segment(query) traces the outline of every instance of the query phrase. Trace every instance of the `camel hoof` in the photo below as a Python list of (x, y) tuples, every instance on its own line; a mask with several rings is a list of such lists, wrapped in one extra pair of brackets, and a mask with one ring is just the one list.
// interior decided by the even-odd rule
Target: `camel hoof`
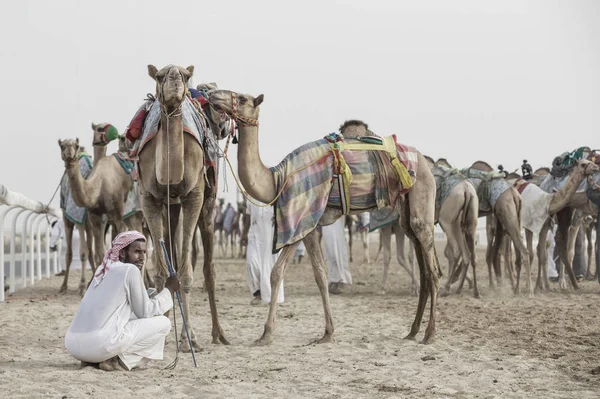
[(426, 345), (430, 344), (434, 342), (434, 337), (433, 335), (431, 336), (425, 336), (421, 342), (420, 340), (420, 344)]
[(408, 335), (403, 338), (406, 340), (416, 341), (416, 334), (409, 333)]
[(311, 344), (317, 344), (332, 343), (334, 342), (331, 334), (325, 334), (322, 338), (312, 341)]
[(221, 344), (226, 345), (230, 345), (230, 343), (225, 337), (223, 333), (224, 332), (217, 332), (219, 333), (213, 334), (213, 339), (212, 343), (216, 345)]
[(473, 296), (476, 299), (481, 299), (481, 297), (479, 291), (474, 291)]
[(253, 346), (267, 346), (271, 344), (271, 339), (261, 338), (255, 341), (254, 340)]
[(559, 285), (560, 289), (564, 291), (568, 290), (568, 286), (565, 279), (560, 279)]

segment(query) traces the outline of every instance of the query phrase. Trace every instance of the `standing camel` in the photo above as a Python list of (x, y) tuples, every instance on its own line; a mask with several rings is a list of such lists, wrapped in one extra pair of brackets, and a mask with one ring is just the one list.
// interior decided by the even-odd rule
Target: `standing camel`
[[(156, 269), (155, 284), (159, 290), (163, 288), (168, 274), (168, 268), (162, 252), (158, 248), (160, 239), (166, 234), (170, 254), (182, 285), (183, 311), (188, 322), (188, 330), (194, 347), (198, 347), (190, 316), (189, 303), (193, 280), (194, 266), (191, 259), (192, 241), (195, 229), (199, 225), (203, 244), (204, 256), (203, 272), (211, 310), (213, 343), (228, 344), (218, 320), (215, 296), (213, 253), (213, 212), (216, 195), (216, 172), (214, 167), (204, 167), (210, 160), (208, 146), (209, 136), (204, 119), (187, 95), (187, 84), (193, 73), (194, 67), (185, 68), (169, 65), (159, 70), (153, 65), (148, 65), (148, 75), (156, 81), (156, 98), (146, 118), (145, 128), (137, 150), (143, 213), (153, 240), (158, 249), (154, 251), (154, 264)], [(169, 244), (173, 242), (179, 227), (181, 240), (172, 247), (181, 249), (176, 258)], [(185, 337), (186, 331), (181, 329), (181, 351), (192, 351)], [(181, 211), (183, 221), (178, 224)], [(205, 179), (213, 183), (206, 186)], [(165, 206), (170, 201), (170, 207)]]
[[(488, 267), (490, 289), (494, 287), (494, 283), (492, 275), (492, 262), (497, 281), (500, 285), (502, 278), (500, 260), (500, 251), (502, 247), (502, 240), (507, 233), (517, 250), (516, 262), (517, 272), (519, 274), (522, 263), (525, 263), (527, 289), (530, 297), (534, 297), (534, 288), (531, 282), (531, 274), (529, 256), (526, 246), (521, 237), (521, 225), (522, 199), (520, 194), (504, 178), (504, 174), (496, 174), (490, 165), (482, 161), (477, 161), (470, 167), (460, 172), (468, 177), (475, 186), (479, 200), (479, 217), (491, 215), (495, 216), (497, 220), (494, 236), (488, 234), (488, 247), (486, 253), (486, 259)], [(519, 279), (514, 286), (514, 292), (519, 293)]]
[(477, 259), (475, 241), (479, 208), (479, 200), (474, 186), (468, 179), (455, 169), (443, 158), (434, 163), (431, 158), (426, 157), (436, 182), (436, 218), (447, 237), (447, 247), (444, 252), (449, 262), (449, 271), (446, 286), (447, 291), (450, 291), (451, 284), (455, 281), (460, 272), (460, 281), (457, 293), (461, 291), (470, 263), (473, 270), (473, 294), (475, 298), (479, 298), (476, 276)]
[[(311, 190), (304, 189), (301, 196), (295, 195), (294, 190), (286, 190), (277, 200), (274, 251), (282, 250), (271, 274), (272, 295), (263, 335), (256, 343), (260, 345), (269, 344), (272, 340), (277, 308), (277, 296), (286, 267), (302, 239), (312, 262), (314, 275), (321, 294), (325, 317), (325, 332), (319, 343), (332, 342), (334, 329), (323, 257), (316, 231), (317, 225), (330, 225), (342, 216), (344, 207), (351, 215), (374, 209), (379, 205), (384, 206), (394, 205), (379, 189), (385, 189), (399, 204), (402, 223), (408, 235), (415, 244), (421, 279), (421, 287), (418, 307), (413, 324), (407, 339), (414, 339), (419, 331), (424, 310), (429, 296), (431, 300), (429, 320), (422, 343), (430, 343), (435, 336), (435, 317), (439, 279), (441, 274), (434, 244), (435, 182), (423, 156), (415, 150), (395, 143), (395, 136), (387, 137), (370, 147), (373, 151), (349, 150), (347, 146), (360, 141), (354, 140), (343, 141), (338, 134), (307, 144), (298, 149), (276, 167), (268, 168), (262, 163), (258, 148), (258, 128), (259, 106), (263, 100), (263, 95), (256, 97), (221, 90), (213, 92), (210, 98), (211, 104), (227, 113), (237, 121), (240, 136), (238, 152), (239, 178), (249, 195), (264, 203), (272, 203), (279, 192), (285, 189), (282, 182), (303, 163), (305, 169), (286, 180), (291, 188), (301, 179), (316, 171), (324, 171)], [(283, 212), (280, 205), (291, 206), (298, 205), (298, 212), (308, 211), (303, 220), (292, 220), (291, 215)], [(356, 192), (357, 187), (368, 197), (362, 202), (355, 196), (346, 197), (349, 201), (344, 201), (342, 197)], [(334, 190), (331, 185), (334, 169), (334, 157), (339, 178), (338, 188)], [(372, 172), (361, 174), (357, 167), (377, 167), (376, 174)], [(308, 156), (299, 160), (295, 155), (300, 152)], [(364, 209), (351, 209), (359, 202)], [(350, 181), (349, 172), (355, 176)], [(393, 193), (405, 193), (399, 197)], [(384, 153), (378, 149), (386, 149)]]
[[(63, 282), (58, 293), (66, 294), (68, 287), (68, 281), (70, 269), (73, 257), (73, 248), (72, 243), (73, 233), (73, 229), (77, 228), (80, 238), (80, 256), (82, 267), (79, 288), (79, 294), (83, 295), (87, 286), (88, 282), (85, 277), (88, 259), (92, 267), (92, 276), (94, 275), (96, 267), (94, 258), (92, 224), (85, 208), (77, 206), (73, 200), (68, 178), (65, 174), (61, 182), (60, 200), (65, 231), (65, 238), (67, 247), (66, 256), (66, 267)], [(78, 159), (75, 167), (79, 167), (81, 173), (87, 178), (91, 172), (91, 161), (87, 155), (73, 148), (72, 150), (77, 152)], [(71, 160), (72, 155), (61, 151), (61, 157), (66, 166), (67, 160)]]

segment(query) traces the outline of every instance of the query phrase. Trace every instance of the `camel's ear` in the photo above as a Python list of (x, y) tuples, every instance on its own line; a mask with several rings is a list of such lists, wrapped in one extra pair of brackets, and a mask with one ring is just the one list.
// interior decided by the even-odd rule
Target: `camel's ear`
[(192, 65), (191, 65), (186, 68), (187, 70), (190, 74), (191, 75), (193, 75), (194, 70), (194, 66)]
[(158, 71), (157, 69), (154, 65), (150, 64), (149, 66), (148, 64), (148, 72), (149, 76), (155, 80), (156, 80), (156, 76)]
[(79, 148), (79, 140), (77, 137), (76, 139), (75, 142), (76, 140), (76, 144)]
[(259, 96), (254, 99), (254, 106), (255, 108), (259, 106), (264, 100), (264, 96), (265, 95), (261, 94)]
[(61, 148), (63, 147), (63, 143), (61, 139), (58, 139), (58, 143)]
[(92, 123), (91, 125), (93, 130), (96, 131), (96, 130), (98, 126), (99, 125), (97, 125), (92, 122)]

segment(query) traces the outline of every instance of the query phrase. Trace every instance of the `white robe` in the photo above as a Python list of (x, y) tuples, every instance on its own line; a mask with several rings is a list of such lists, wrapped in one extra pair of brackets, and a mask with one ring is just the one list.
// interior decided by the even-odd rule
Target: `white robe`
[(547, 242), (549, 246), (547, 250), (547, 278), (555, 278), (559, 276), (554, 258), (555, 242), (555, 237), (552, 229), (549, 229), (547, 236)]
[(337, 283), (352, 284), (352, 279), (349, 267), (349, 256), (345, 233), (345, 218), (341, 217), (336, 222), (331, 225), (322, 227), (322, 239), (324, 247), (324, 253), (328, 266), (328, 279), (329, 283)]
[[(271, 271), (280, 254), (272, 254), (274, 233), (273, 216), (273, 207), (259, 207), (249, 202), (247, 203), (246, 213), (250, 215), (251, 220), (248, 235), (248, 240), (246, 261), (247, 269), (247, 279), (251, 294), (260, 289), (262, 302), (270, 303), (271, 299), (271, 288), (270, 279)], [(282, 303), (284, 300), (284, 290), (282, 281), (278, 292), (277, 303)]]
[(110, 267), (101, 283), (96, 286), (93, 282), (88, 288), (83, 298), (65, 337), (65, 345), (68, 352), (78, 360), (91, 363), (99, 363), (118, 355), (128, 369), (135, 367), (143, 358), (159, 360), (163, 360), (164, 341), (171, 328), (170, 320), (162, 315), (173, 307), (171, 292), (165, 288), (151, 300), (144, 286), (140, 271), (136, 266), (115, 261)]

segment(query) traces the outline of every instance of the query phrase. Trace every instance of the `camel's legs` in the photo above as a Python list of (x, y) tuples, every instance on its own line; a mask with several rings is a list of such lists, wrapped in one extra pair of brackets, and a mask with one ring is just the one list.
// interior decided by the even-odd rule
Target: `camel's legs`
[[(430, 313), (428, 323), (422, 343), (426, 344), (432, 341), (435, 335), (435, 316), (441, 271), (435, 250), (434, 237), (435, 195), (435, 182), (431, 173), (421, 173), (417, 170), (417, 180), (421, 183), (415, 185), (407, 194), (406, 202), (401, 202), (402, 212), (400, 218), (403, 222), (403, 226), (409, 224), (405, 230), (414, 243), (421, 276), (420, 282), (421, 286), (417, 313), (408, 337), (414, 339), (419, 329), (427, 299), (427, 295), (430, 295)], [(424, 158), (419, 153), (419, 161), (426, 165)]]
[(92, 227), (94, 242), (94, 251), (96, 259), (96, 265), (102, 264), (105, 252), (105, 248), (104, 233), (103, 229), (101, 228), (102, 224), (102, 216), (88, 211), (87, 217), (90, 218), (90, 222)]
[(486, 255), (486, 262), (488, 267), (489, 285), (490, 289), (494, 289), (494, 281), (493, 274), (492, 270), (494, 261), (494, 241), (496, 234), (496, 228), (497, 224), (498, 224), (494, 215), (487, 215), (486, 218), (486, 236), (487, 240)]
[(585, 233), (587, 244), (587, 262), (586, 275), (586, 279), (591, 280), (595, 277), (592, 272), (592, 268), (593, 250), (594, 247), (592, 237), (592, 228), (593, 224), (589, 225), (585, 225)]
[(378, 250), (375, 257), (373, 262), (377, 263), (380, 254), (382, 250), (383, 246), (383, 242), (382, 241), (383, 237), (383, 233), (382, 229), (379, 229), (379, 243)]
[(82, 267), (81, 272), (81, 276), (79, 288), (79, 292), (82, 297), (88, 285), (85, 276), (85, 271), (87, 267), (88, 256), (88, 252), (86, 242), (87, 239), (84, 225), (76, 225), (80, 238), (80, 249), (79, 247), (80, 254), (80, 258)]
[[(155, 269), (154, 283), (158, 291), (161, 291), (164, 287), (168, 274), (168, 269), (159, 240), (164, 237), (163, 214), (163, 205), (162, 201), (156, 199), (149, 193), (142, 193), (142, 205), (147, 225), (151, 235), (154, 247), (153, 256), (153, 261)], [(169, 245), (166, 240), (164, 244)], [(169, 250), (168, 245), (167, 250)]]
[(352, 256), (353, 250), (352, 252), (353, 244), (353, 224), (352, 220), (348, 217), (345, 217), (346, 220), (345, 227), (347, 227), (348, 233), (349, 256), (349, 262), (353, 264), (353, 254)]
[[(326, 265), (319, 240), (316, 230), (314, 230), (305, 237), (304, 242), (312, 264), (314, 277), (319, 289), (321, 296), (324, 309), (325, 321), (325, 331), (324, 336), (316, 343), (322, 343), (331, 342), (334, 330), (333, 321), (328, 289), (327, 278)], [(276, 296), (272, 296), (272, 303), (273, 301)], [(293, 254), (295, 249), (290, 253)]]
[(66, 254), (66, 267), (63, 282), (59, 290), (59, 293), (63, 294), (67, 292), (68, 288), (68, 280), (70, 268), (72, 262), (73, 252), (72, 247), (72, 243), (74, 224), (70, 221), (64, 217), (65, 232), (65, 236), (67, 247)]
[[(464, 249), (468, 254), (473, 271), (473, 294), (475, 298), (479, 298), (480, 296), (477, 285), (476, 273), (477, 263), (477, 256), (475, 244), (475, 238), (477, 226), (477, 210), (475, 210), (475, 215), (472, 217), (466, 217), (463, 228), (464, 232), (464, 243), (465, 247)], [(467, 274), (468, 265), (467, 264), (462, 273), (457, 293), (460, 293)], [(456, 225), (455, 228), (460, 229), (460, 225)]]
[(204, 254), (204, 262), (203, 266), (204, 282), (205, 288), (208, 295), (212, 321), (212, 332), (213, 344), (218, 344), (220, 342), (229, 346), (229, 342), (225, 337), (224, 333), (220, 325), (217, 310), (215, 294), (215, 271), (213, 262), (214, 242), (213, 226), (214, 220), (211, 216), (213, 212), (216, 195), (216, 188), (206, 186), (205, 191), (205, 201), (201, 213), (200, 219), (198, 224), (200, 228)]
[(360, 233), (363, 245), (364, 255), (364, 259), (363, 263), (366, 263), (368, 266), (370, 263), (369, 244), (368, 229), (366, 229), (360, 232)]
[(567, 272), (575, 290), (579, 290), (579, 286), (575, 278), (572, 264), (574, 253), (574, 246), (578, 230), (572, 225), (574, 220), (574, 213), (572, 208), (566, 208), (556, 213), (558, 225), (557, 234), (558, 237), (557, 244), (559, 248), (559, 255), (561, 262), (559, 274), (560, 288), (563, 289), (568, 289), (565, 278), (565, 271)]
[[(502, 209), (498, 215), (499, 219), (498, 226), (502, 224), (513, 243), (517, 252), (517, 257), (516, 268), (519, 270), (523, 261), (525, 263), (526, 283), (529, 297), (533, 297), (534, 295), (533, 285), (531, 281), (531, 266), (529, 260), (529, 255), (526, 247), (521, 237), (520, 226), (519, 213), (516, 208), (515, 211), (508, 211), (508, 209)], [(517, 276), (517, 282), (515, 291), (518, 293), (519, 281), (519, 276)], [(512, 202), (508, 204), (513, 204)]]
[[(396, 255), (398, 263), (406, 270), (411, 280), (410, 285), (411, 294), (417, 296), (420, 288), (414, 272), (414, 256), (412, 242), (410, 241), (406, 242), (406, 233), (402, 229), (399, 223), (392, 226), (392, 231), (395, 235), (396, 249)], [(405, 241), (407, 245), (408, 243), (409, 259), (407, 260), (405, 252)]]
[[(445, 288), (449, 293), (451, 290), (451, 285), (455, 278), (454, 273), (456, 268), (456, 270), (459, 274), (463, 267), (468, 268), (468, 262), (465, 266), (464, 264), (470, 259), (460, 255), (462, 252), (458, 241), (462, 239), (461, 235), (455, 235), (454, 224), (458, 222), (456, 219), (458, 218), (459, 212), (453, 210), (453, 212), (441, 212), (439, 220), (439, 223), (447, 238), (447, 248), (450, 250), (445, 250), (444, 253), (448, 258), (449, 264), (449, 273)], [(462, 258), (462, 262), (460, 264), (458, 260)]]
[(92, 280), (98, 266), (100, 266), (96, 262), (94, 250), (94, 246), (93, 229), (89, 218), (86, 218), (85, 227), (85, 237), (86, 245), (88, 253), (88, 260), (91, 266), (92, 272)]
[[(515, 278), (515, 270), (517, 268), (516, 273), (520, 273), (521, 269), (520, 270), (521, 264), (518, 260), (518, 267), (513, 266), (512, 253), (512, 243), (509, 236), (505, 235), (502, 240), (502, 248), (501, 250), (504, 255), (504, 262), (506, 274), (508, 275), (511, 283), (511, 287), (515, 290), (515, 288), (518, 284)], [(517, 259), (519, 259), (518, 252), (517, 253)]]
[(547, 235), (549, 228), (549, 219), (544, 224), (539, 234), (538, 241), (537, 249), (538, 261), (538, 271), (536, 283), (535, 290), (549, 289), (549, 285), (547, 277), (548, 254)]
[[(500, 263), (500, 252), (502, 245), (503, 238), (505, 234), (503, 225), (498, 221), (495, 226), (495, 231), (493, 239), (492, 250), (492, 257), (494, 273), (496, 278), (496, 282), (500, 285), (502, 284), (502, 279)], [(493, 288), (493, 278), (490, 273), (490, 288)]]
[[(198, 347), (190, 317), (189, 306), (190, 296), (194, 278), (191, 257), (192, 241), (197, 225), (204, 199), (203, 193), (204, 185), (200, 183), (186, 195), (186, 197), (181, 199), (182, 224), (181, 260), (177, 272), (182, 288), (181, 293), (185, 318), (187, 321), (190, 337), (195, 348)], [(181, 350), (185, 352), (190, 350), (189, 345), (186, 339), (182, 339)], [(182, 338), (185, 338), (184, 333), (182, 330)]]
[[(285, 273), (285, 270), (296, 249), (300, 242), (296, 242), (281, 249), (280, 255), (275, 264), (271, 272), (270, 280), (271, 286), (271, 297), (267, 321), (265, 325), (263, 335), (254, 343), (258, 345), (267, 345), (271, 343), (275, 324), (277, 305), (278, 292)], [(305, 243), (307, 251), (312, 259), (316, 250), (313, 246), (313, 242), (305, 238)], [(327, 297), (327, 306), (328, 304), (328, 294), (325, 280), (325, 294)], [(326, 318), (327, 316), (327, 308), (326, 310)]]
[(382, 294), (385, 294), (387, 287), (387, 282), (390, 262), (391, 260), (391, 240), (392, 230), (391, 226), (385, 226), (380, 229), (380, 244), (383, 248), (383, 271), (381, 291)]

